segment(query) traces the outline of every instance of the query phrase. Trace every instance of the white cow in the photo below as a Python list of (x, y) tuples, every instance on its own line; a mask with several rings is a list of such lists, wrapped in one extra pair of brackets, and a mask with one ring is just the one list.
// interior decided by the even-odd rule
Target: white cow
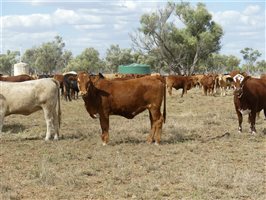
[(54, 139), (57, 140), (59, 135), (59, 131), (61, 115), (60, 103), (59, 90), (59, 82), (51, 78), (47, 78), (45, 79), (41, 79), (23, 82), (4, 82), (0, 81), (0, 134), (3, 126), (4, 117), (13, 114), (17, 114), (28, 115), (32, 113), (42, 109), (44, 113), (45, 121), (46, 119), (47, 130), (45, 140), (49, 140), (52, 134), (54, 134)]

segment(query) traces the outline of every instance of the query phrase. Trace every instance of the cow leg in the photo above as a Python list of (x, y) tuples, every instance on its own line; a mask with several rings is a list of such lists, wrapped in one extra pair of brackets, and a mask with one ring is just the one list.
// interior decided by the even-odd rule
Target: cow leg
[(171, 97), (172, 94), (172, 87), (171, 86), (167, 86), (168, 92)]
[(46, 122), (47, 129), (46, 134), (45, 141), (48, 141), (51, 137), (51, 131), (54, 130), (55, 130), (54, 125), (53, 112), (55, 112), (50, 110), (52, 109), (43, 108), (44, 115)]
[(203, 86), (203, 93), (206, 97), (207, 95), (207, 91), (209, 89), (205, 86)]
[(251, 134), (256, 134), (255, 124), (256, 118), (256, 112), (254, 112), (252, 111), (249, 115), (250, 126), (250, 130)]
[(182, 91), (181, 97), (183, 97), (184, 94), (187, 93), (187, 89), (186, 86), (185, 86)]
[(6, 111), (6, 107), (7, 109), (6, 104), (4, 98), (3, 100), (0, 94), (0, 109), (1, 107), (0, 112), (0, 134), (2, 131), (4, 120), (5, 115)]
[(152, 125), (152, 127), (149, 135), (147, 139), (148, 144), (149, 143), (153, 143), (151, 142), (155, 141), (155, 144), (160, 144), (162, 128), (163, 121), (163, 117), (160, 112), (160, 109), (154, 109), (150, 110)]
[(155, 131), (153, 127), (154, 122), (153, 119), (150, 109), (149, 111), (149, 115), (151, 127), (150, 133), (148, 137), (147, 138), (147, 142), (150, 144), (154, 142), (155, 141), (154, 138)]
[(100, 123), (102, 131), (101, 140), (102, 138), (103, 146), (105, 146), (109, 141), (109, 131), (108, 133), (109, 127), (109, 116), (106, 117), (102, 115), (100, 115)]
[(58, 140), (59, 138), (59, 116), (57, 114), (56, 109), (54, 109), (53, 114), (53, 121), (55, 133), (54, 136), (54, 140)]
[(164, 120), (162, 114), (159, 119), (154, 123), (155, 133), (155, 145), (159, 145), (161, 140), (162, 129), (163, 121)]
[(1, 110), (0, 113), (0, 134), (2, 131), (4, 119), (4, 112), (3, 114)]
[(240, 133), (242, 133), (242, 125), (243, 117), (241, 113), (237, 110), (236, 113), (237, 111), (238, 120), (239, 124), (238, 131)]

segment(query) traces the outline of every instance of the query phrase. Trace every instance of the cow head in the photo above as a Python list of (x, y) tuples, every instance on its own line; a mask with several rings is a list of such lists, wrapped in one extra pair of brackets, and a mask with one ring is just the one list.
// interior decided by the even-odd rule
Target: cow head
[(234, 89), (234, 93), (239, 99), (243, 94), (243, 82), (245, 77), (243, 75), (239, 74), (235, 75), (233, 78), (234, 82), (233, 84), (235, 91)]
[(100, 72), (99, 75), (90, 75), (86, 72), (80, 72), (77, 77), (77, 81), (78, 87), (79, 90), (81, 95), (83, 96), (87, 95), (88, 92), (90, 87), (96, 83), (99, 79), (104, 78), (104, 77)]
[(78, 88), (80, 92), (80, 93), (82, 96), (86, 94), (87, 93), (89, 78), (89, 74), (86, 72), (80, 72), (79, 74), (78, 72), (77, 78), (77, 82)]

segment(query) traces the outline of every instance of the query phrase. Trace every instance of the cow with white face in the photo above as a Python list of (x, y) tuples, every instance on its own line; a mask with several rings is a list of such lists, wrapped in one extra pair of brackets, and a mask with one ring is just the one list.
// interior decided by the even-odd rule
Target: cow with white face
[(23, 82), (18, 83), (12, 82), (0, 82), (0, 133), (1, 133), (5, 116), (15, 114), (28, 115), (32, 113), (42, 109), (44, 113), (45, 121), (46, 119), (47, 130), (45, 140), (49, 140), (52, 134), (54, 134), (54, 139), (57, 140), (59, 135), (59, 131), (60, 121), (61, 116), (59, 86), (59, 82), (51, 78), (41, 79)]
[(256, 113), (261, 111), (262, 110), (266, 111), (266, 80), (261, 79), (253, 78), (249, 76), (244, 76), (240, 74), (238, 74), (233, 77), (234, 81), (234, 85), (235, 89), (234, 94), (234, 103), (236, 112), (238, 117), (239, 125), (239, 132), (242, 132), (242, 127), (243, 115), (248, 114), (249, 118), (251, 133), (255, 134), (256, 132), (255, 125), (256, 117)]

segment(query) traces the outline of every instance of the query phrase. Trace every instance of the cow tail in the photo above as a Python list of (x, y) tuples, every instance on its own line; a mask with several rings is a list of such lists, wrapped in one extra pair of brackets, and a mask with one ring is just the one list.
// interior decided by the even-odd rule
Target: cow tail
[(61, 121), (61, 111), (60, 98), (60, 85), (59, 83), (58, 92), (58, 119), (59, 127), (60, 129)]
[(59, 81), (58, 81), (54, 79), (51, 79), (56, 83), (57, 87), (57, 92), (58, 90), (57, 99), (58, 97), (57, 101), (58, 111), (57, 110), (58, 114), (57, 112), (58, 117), (58, 121), (59, 127), (60, 129), (61, 121), (61, 112), (60, 97), (60, 85)]
[(164, 101), (163, 99), (164, 103), (163, 114), (164, 122), (165, 124), (166, 118), (166, 81), (164, 84), (164, 93), (163, 91), (164, 95), (163, 93), (164, 97)]

